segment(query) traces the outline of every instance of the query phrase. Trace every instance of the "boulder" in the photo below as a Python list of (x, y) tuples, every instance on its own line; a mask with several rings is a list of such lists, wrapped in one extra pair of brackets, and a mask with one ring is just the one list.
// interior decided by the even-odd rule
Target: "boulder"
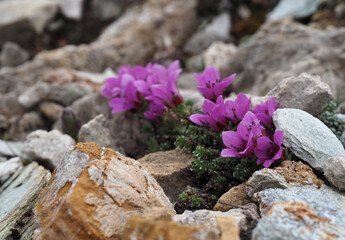
[(179, 194), (184, 191), (187, 186), (191, 185), (192, 179), (186, 177), (180, 174), (180, 169), (188, 167), (194, 159), (193, 155), (189, 153), (182, 149), (176, 149), (172, 150), (163, 152), (157, 152), (146, 155), (138, 160), (142, 165), (158, 182), (163, 189), (165, 193), (169, 198), (171, 202), (177, 201)]
[(3, 45), (0, 57), (0, 62), (2, 67), (14, 67), (19, 65), (23, 63), (28, 60), (29, 56), (28, 52), (20, 47), (18, 44), (11, 42), (7, 42)]
[(31, 239), (36, 226), (33, 213), (38, 200), (38, 196), (41, 190), (47, 183), (50, 178), (50, 172), (34, 162), (26, 166), (18, 169), (0, 188), (0, 200), (1, 204), (0, 215), (0, 239)]
[(318, 119), (306, 112), (298, 109), (287, 109), (277, 109), (273, 115), (273, 122), (277, 129), (278, 130), (284, 130), (284, 138), (283, 145), (288, 148), (297, 156), (308, 163), (314, 168), (321, 171), (324, 171), (324, 167), (330, 157), (341, 155), (345, 155), (345, 150), (341, 143), (331, 130)]
[(307, 73), (303, 73), (295, 77), (291, 77), (284, 79), (279, 82), (277, 86), (267, 93), (265, 97), (261, 101), (262, 104), (271, 97), (274, 97), (276, 101), (280, 103), (280, 108), (294, 108), (303, 110), (307, 112), (316, 117), (317, 117), (321, 114), (328, 103), (333, 99), (333, 95), (330, 89), (329, 85), (322, 81), (319, 76), (313, 76)]
[(15, 0), (13, 1), (0, 1), (0, 32), (2, 33), (0, 37), (0, 45), (7, 41), (13, 41), (25, 44), (28, 41), (32, 40), (35, 35), (41, 34), (46, 26), (54, 17), (57, 12), (58, 8), (57, 2), (55, 1), (38, 0), (26, 1)]
[(213, 21), (203, 29), (199, 31), (195, 34), (189, 39), (184, 47), (184, 51), (190, 54), (197, 54), (208, 48), (214, 41), (230, 41), (231, 19), (229, 12), (222, 12), (212, 20)]
[(149, 0), (138, 6), (133, 6), (126, 11), (119, 19), (105, 29), (99, 38), (94, 42), (88, 45), (74, 46), (68, 46), (55, 50), (43, 52), (39, 53), (35, 58), (35, 63), (53, 67), (65, 67), (82, 70), (101, 72), (108, 67), (116, 69), (123, 65), (129, 64), (133, 65), (138, 64), (144, 65), (150, 60), (163, 58), (175, 52), (195, 30), (197, 20), (196, 16), (197, 0), (192, 0), (187, 2), (182, 0), (171, 1), (167, 0)]
[(345, 190), (345, 156), (343, 155), (341, 156), (337, 156), (329, 158), (324, 166), (324, 172), (327, 179), (329, 181), (340, 190)]
[(323, 183), (323, 181), (317, 178), (313, 171), (309, 166), (304, 164), (301, 162), (295, 162), (286, 160), (280, 166), (273, 169), (266, 168), (255, 172), (253, 174), (249, 179), (246, 185), (247, 192), (250, 197), (253, 197), (255, 193), (262, 191), (269, 188), (279, 188), (283, 189), (291, 187), (299, 187), (307, 185), (314, 185), (320, 187)]
[(287, 202), (277, 202), (271, 206), (253, 231), (252, 235), (252, 239), (263, 240), (273, 240), (277, 239), (296, 240), (307, 240), (311, 239), (315, 240), (332, 239), (343, 239), (345, 236), (345, 228), (335, 223), (330, 223), (329, 219), (321, 216), (310, 207), (303, 202), (295, 202), (291, 203)]
[(174, 214), (172, 205), (157, 182), (138, 162), (110, 149), (102, 148), (94, 143), (78, 143), (74, 148), (65, 154), (59, 166), (54, 173), (50, 182), (41, 192), (35, 213), (35, 217), (39, 225), (39, 229), (35, 232), (34, 239), (58, 239), (62, 237), (68, 239), (117, 239), (121, 236), (127, 221), (130, 217), (150, 212), (152, 208), (159, 208), (168, 214)]
[(49, 132), (42, 130), (36, 130), (28, 135), (26, 140), (24, 149), (23, 154), (26, 158), (32, 161), (37, 161), (53, 171), (60, 163), (62, 159), (66, 152), (72, 148), (75, 144), (75, 142), (70, 136), (63, 134), (57, 130), (53, 130)]
[[(286, 19), (279, 21), (275, 21), (264, 24), (253, 36), (249, 42), (238, 47), (236, 52), (231, 56), (226, 71), (221, 74), (227, 76), (233, 73), (238, 73), (231, 86), (237, 92), (244, 92), (258, 96), (262, 96), (275, 87), (280, 80), (306, 72), (312, 75), (318, 75), (330, 86), (333, 94), (340, 90), (345, 91), (345, 72), (343, 68), (344, 59), (343, 54), (345, 32), (344, 28), (322, 30), (314, 28), (294, 22), (290, 19)], [(344, 99), (345, 95), (340, 96)]]

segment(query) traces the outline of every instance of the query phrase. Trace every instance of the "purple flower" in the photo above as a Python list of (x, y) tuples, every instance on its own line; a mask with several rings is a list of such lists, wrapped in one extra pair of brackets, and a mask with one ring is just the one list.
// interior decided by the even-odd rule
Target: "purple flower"
[(256, 139), (262, 137), (262, 132), (264, 128), (259, 124), (259, 121), (255, 115), (251, 112), (247, 112), (242, 121), (238, 126), (237, 132), (233, 131), (226, 131), (222, 133), (223, 142), (228, 148), (222, 150), (221, 156), (226, 157), (242, 157), (244, 156), (249, 157), (252, 155), (255, 144)]
[(253, 111), (256, 115), (260, 121), (262, 125), (263, 125), (266, 127), (273, 127), (272, 124), (272, 116), (274, 111), (278, 108), (280, 104), (275, 102), (275, 101), (274, 97), (272, 97), (263, 104), (257, 104), (254, 109)]
[[(169, 108), (173, 108), (180, 104), (183, 100), (177, 89), (176, 85), (176, 81), (181, 71), (179, 68), (179, 61), (174, 61), (167, 69), (160, 65), (156, 64), (148, 67), (149, 71), (151, 75), (148, 79), (147, 83), (150, 87), (151, 93), (146, 95), (145, 99), (151, 101), (161, 102)], [(152, 85), (152, 83), (157, 83)]]
[(283, 152), (283, 148), (281, 146), (283, 142), (284, 136), (284, 131), (276, 131), (273, 136), (274, 141), (272, 142), (268, 137), (264, 136), (261, 137), (257, 139), (257, 145), (254, 149), (254, 154), (258, 157), (257, 162), (258, 165), (262, 163), (265, 168), (269, 167), (274, 161), (279, 160), (282, 156)]
[(207, 99), (204, 100), (203, 107), (203, 113), (205, 114), (194, 114), (190, 116), (190, 120), (196, 124), (200, 126), (205, 125), (207, 125), (212, 129), (217, 132), (219, 132), (225, 128), (227, 127), (228, 123), (227, 119), (225, 115), (225, 106), (223, 98), (221, 94), (217, 99), (215, 103)]
[(149, 111), (144, 112), (144, 116), (148, 119), (155, 121), (157, 121), (159, 117), (166, 109), (166, 108), (161, 102), (157, 102), (153, 101), (150, 104)]
[(223, 95), (224, 89), (229, 86), (232, 82), (233, 78), (237, 75), (233, 74), (226, 78), (222, 80), (220, 80), (220, 76), (218, 70), (212, 67), (208, 66), (204, 71), (202, 76), (196, 73), (194, 75), (200, 86), (196, 88), (203, 94), (206, 99), (212, 100), (216, 99), (218, 96)]
[(251, 102), (250, 98), (241, 93), (239, 93), (235, 101), (231, 101), (231, 100), (225, 102), (226, 108), (225, 113), (227, 117), (231, 119), (234, 123), (237, 123), (241, 121), (246, 113), (250, 110), (250, 106)]

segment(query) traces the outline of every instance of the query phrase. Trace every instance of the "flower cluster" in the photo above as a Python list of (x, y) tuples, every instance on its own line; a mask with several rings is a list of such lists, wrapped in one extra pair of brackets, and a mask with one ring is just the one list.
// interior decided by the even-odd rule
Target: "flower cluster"
[[(252, 111), (250, 108), (251, 100), (240, 92), (235, 101), (228, 100), (225, 103), (222, 95), (225, 88), (230, 85), (235, 75), (232, 75), (220, 81), (219, 72), (211, 67), (207, 67), (202, 75), (194, 74), (200, 85), (198, 88), (206, 98), (203, 104), (203, 114), (194, 114), (190, 116), (190, 120), (194, 123), (200, 126), (207, 126), (213, 131), (218, 132), (222, 132), (222, 136), (223, 142), (227, 148), (221, 152), (221, 157), (245, 157), (250, 158), (257, 157), (257, 164), (263, 163), (263, 167), (268, 167), (276, 160), (280, 159), (283, 155), (283, 148), (281, 147), (284, 136), (284, 131), (276, 131), (274, 134), (274, 127), (272, 123), (272, 114), (279, 106), (273, 97), (263, 104), (256, 105)], [(223, 131), (233, 125), (237, 126), (236, 131)]]
[(168, 68), (158, 64), (154, 64), (150, 63), (144, 67), (142, 66), (136, 66), (132, 68), (128, 66), (121, 67), (117, 77), (109, 78), (106, 80), (106, 84), (102, 92), (102, 95), (111, 99), (108, 106), (112, 107), (112, 113), (127, 111), (138, 111), (144, 109), (146, 101), (149, 105), (149, 109), (143, 113), (145, 117), (154, 121), (158, 119), (161, 114), (169, 108), (173, 108), (180, 104), (183, 100), (176, 87), (176, 81), (181, 71), (178, 61), (174, 61)]

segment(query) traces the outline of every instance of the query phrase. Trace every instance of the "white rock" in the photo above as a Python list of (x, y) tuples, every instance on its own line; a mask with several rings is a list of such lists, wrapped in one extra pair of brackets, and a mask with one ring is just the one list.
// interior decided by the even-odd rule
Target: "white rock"
[(335, 186), (339, 189), (341, 190), (345, 190), (345, 157), (344, 155), (342, 156), (337, 156), (329, 158), (324, 166), (324, 172), (327, 179)]

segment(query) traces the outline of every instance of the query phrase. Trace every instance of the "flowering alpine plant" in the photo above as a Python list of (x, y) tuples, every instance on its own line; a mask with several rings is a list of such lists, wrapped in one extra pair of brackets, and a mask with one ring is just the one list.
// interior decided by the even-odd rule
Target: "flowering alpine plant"
[(257, 145), (254, 149), (255, 155), (258, 157), (257, 162), (258, 165), (262, 163), (264, 167), (268, 167), (276, 160), (281, 159), (281, 158), (283, 154), (283, 149), (281, 146), (283, 142), (284, 136), (284, 131), (276, 131), (273, 136), (273, 141), (269, 138), (265, 136), (263, 136), (257, 139)]
[(273, 128), (272, 121), (272, 116), (274, 111), (278, 108), (280, 104), (275, 102), (275, 101), (274, 97), (270, 97), (264, 104), (258, 104), (254, 107), (253, 111), (256, 115), (260, 121), (262, 125), (266, 125), (264, 126), (271, 129)]
[(213, 130), (217, 132), (221, 131), (228, 126), (228, 121), (225, 115), (225, 107), (224, 100), (222, 95), (219, 95), (215, 103), (207, 99), (204, 100), (203, 107), (203, 113), (205, 114), (194, 114), (190, 116), (190, 120), (194, 123), (200, 126), (207, 125)]
[(214, 101), (218, 96), (223, 95), (224, 90), (232, 83), (232, 81), (236, 75), (237, 74), (233, 74), (222, 80), (220, 80), (220, 75), (218, 70), (213, 67), (209, 66), (207, 66), (204, 71), (202, 76), (196, 73), (194, 75), (200, 86), (196, 87), (204, 96), (207, 99)]
[[(179, 105), (183, 100), (176, 87), (176, 81), (181, 71), (179, 67), (179, 61), (175, 60), (167, 69), (163, 65), (149, 63), (145, 67), (141, 66), (136, 66), (132, 68), (128, 66), (121, 67), (117, 77), (108, 78), (101, 95), (111, 99), (108, 106), (112, 107), (112, 113), (120, 112), (129, 110), (134, 111), (142, 110), (144, 106), (149, 105), (149, 110), (143, 113), (145, 117), (152, 120), (157, 120), (161, 114), (165, 112), (168, 108), (173, 108)], [(146, 101), (148, 104), (144, 104)]]
[(231, 119), (234, 123), (237, 123), (241, 121), (246, 113), (250, 110), (251, 101), (248, 97), (241, 93), (239, 93), (235, 101), (228, 100), (225, 104), (226, 104), (226, 109), (225, 113), (227, 117)]
[(222, 132), (222, 136), (223, 142), (228, 148), (222, 150), (221, 155), (223, 157), (252, 157), (254, 148), (254, 141), (262, 135), (263, 127), (258, 123), (260, 122), (253, 112), (247, 112), (240, 124), (238, 126), (236, 131), (226, 131)]

